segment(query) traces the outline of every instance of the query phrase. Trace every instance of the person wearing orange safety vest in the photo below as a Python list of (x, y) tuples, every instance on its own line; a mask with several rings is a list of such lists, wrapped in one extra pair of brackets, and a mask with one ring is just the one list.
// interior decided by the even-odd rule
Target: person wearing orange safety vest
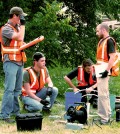
[[(92, 61), (90, 59), (86, 59), (82, 62), (82, 66), (79, 66), (73, 70), (68, 74), (64, 77), (65, 81), (68, 83), (71, 88), (73, 88), (74, 92), (76, 92), (80, 90), (81, 90), (82, 95), (83, 97), (81, 98), (81, 102), (85, 102), (86, 104), (87, 100), (87, 96), (85, 96), (87, 92), (88, 93), (94, 94), (89, 101), (92, 105), (95, 100), (96, 103), (97, 97), (97, 88), (96, 79), (94, 67), (92, 64)], [(77, 84), (78, 82), (77, 86), (73, 84), (72, 79), (76, 78), (74, 77), (77, 77)], [(93, 91), (94, 90), (96, 91)]]
[[(47, 67), (45, 65), (45, 56), (40, 52), (36, 52), (33, 56), (33, 66), (24, 69), (23, 78), (23, 83), (22, 94), (21, 98), (25, 109), (30, 112), (42, 110), (50, 111), (50, 110), (52, 107), (58, 94), (58, 90), (57, 88), (53, 86), (53, 83), (49, 75), (49, 73)], [(47, 98), (51, 99), (48, 102)], [(48, 84), (48, 88), (47, 86), (46, 84)]]
[(25, 52), (17, 50), (24, 44), (25, 26), (25, 17), (27, 14), (23, 12), (22, 8), (18, 7), (14, 7), (10, 9), (9, 18), (8, 22), (3, 26), (2, 26), (0, 34), (1, 44), (1, 49), (3, 65), (3, 69), (5, 74), (5, 91), (2, 100), (2, 104), (0, 116), (0, 119), (10, 123), (14, 122), (16, 120), (10, 119), (10, 116), (14, 114), (15, 115), (19, 113), (20, 111), (19, 103), (18, 101), (18, 97), (21, 92), (22, 88), (22, 72), (24, 63), (26, 60)]
[(110, 118), (111, 114), (110, 100), (109, 95), (109, 75), (108, 75), (111, 69), (114, 64), (116, 53), (116, 44), (114, 40), (114, 39), (109, 36), (109, 28), (107, 24), (103, 23), (100, 23), (96, 28), (96, 34), (100, 40), (99, 41), (97, 49), (97, 64), (100, 65), (105, 65), (106, 63), (106, 69), (105, 67), (104, 71), (100, 72), (100, 76), (97, 77), (97, 81), (98, 95), (98, 114), (100, 118), (100, 122), (101, 124), (105, 124), (109, 123)]

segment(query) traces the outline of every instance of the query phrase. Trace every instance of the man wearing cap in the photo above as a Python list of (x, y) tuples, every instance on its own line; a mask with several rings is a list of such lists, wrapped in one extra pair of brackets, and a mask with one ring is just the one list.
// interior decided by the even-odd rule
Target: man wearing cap
[(1, 119), (9, 123), (11, 123), (15, 121), (11, 119), (10, 120), (10, 115), (15, 115), (19, 113), (20, 107), (19, 109), (18, 97), (21, 91), (22, 83), (22, 75), (23, 65), (26, 60), (26, 56), (24, 52), (23, 51), (19, 51), (20, 46), (24, 45), (23, 44), (25, 32), (25, 17), (27, 14), (23, 12), (22, 8), (18, 7), (14, 7), (10, 9), (9, 18), (8, 22), (2, 27), (1, 35), (1, 44), (2, 54), (3, 68), (5, 75), (5, 89), (2, 101), (2, 106), (1, 110), (0, 119)]
[[(53, 105), (58, 94), (58, 89), (52, 85), (54, 84), (53, 83), (50, 77), (48, 70), (45, 65), (46, 62), (44, 61), (46, 60), (44, 55), (42, 53), (38, 52), (36, 52), (33, 56), (33, 66), (31, 67), (25, 68), (23, 75), (23, 80), (22, 97), (21, 97), (23, 104), (24, 102), (24, 107), (27, 111), (32, 112), (40, 110), (45, 110), (50, 111), (50, 110)], [(48, 95), (50, 99), (50, 102), (47, 100), (46, 99)], [(48, 87), (45, 86), (48, 85)]]

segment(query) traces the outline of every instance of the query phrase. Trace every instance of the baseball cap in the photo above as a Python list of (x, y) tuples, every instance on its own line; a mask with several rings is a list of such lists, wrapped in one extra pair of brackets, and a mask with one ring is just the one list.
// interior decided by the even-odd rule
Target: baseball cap
[(23, 9), (19, 7), (14, 7), (10, 9), (10, 13), (8, 14), (16, 14), (20, 15), (27, 16), (27, 14), (23, 12)]
[(33, 56), (33, 60), (38, 61), (40, 58), (45, 57), (43, 53), (39, 52), (36, 52)]

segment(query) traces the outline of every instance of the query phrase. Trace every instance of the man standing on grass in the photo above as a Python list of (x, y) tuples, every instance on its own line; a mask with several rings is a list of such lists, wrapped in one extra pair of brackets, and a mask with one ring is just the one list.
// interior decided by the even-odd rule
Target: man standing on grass
[(0, 119), (10, 123), (14, 122), (14, 120), (9, 118), (12, 114), (16, 115), (18, 114), (20, 110), (19, 106), (18, 97), (21, 91), (22, 87), (22, 72), (24, 63), (26, 60), (26, 56), (24, 52), (23, 51), (19, 51), (20, 46), (24, 45), (23, 44), (25, 32), (25, 17), (27, 14), (23, 12), (22, 8), (18, 7), (14, 7), (10, 9), (9, 18), (8, 22), (2, 27), (1, 32), (1, 48), (2, 52), (3, 68), (5, 75), (5, 90), (3, 95), (1, 112), (0, 117)]
[(109, 34), (109, 27), (104, 23), (100, 23), (96, 28), (96, 34), (99, 38), (100, 40), (98, 44), (97, 51), (97, 64), (106, 64), (107, 62), (107, 67), (106, 67), (104, 72), (100, 73), (101, 75), (102, 76), (97, 78), (98, 95), (98, 114), (100, 118), (100, 123), (103, 124), (107, 124), (109, 121), (111, 113), (110, 101), (109, 96), (109, 88), (108, 86), (109, 82), (109, 78), (108, 74), (112, 67), (114, 63), (116, 52), (116, 44), (114, 40)]

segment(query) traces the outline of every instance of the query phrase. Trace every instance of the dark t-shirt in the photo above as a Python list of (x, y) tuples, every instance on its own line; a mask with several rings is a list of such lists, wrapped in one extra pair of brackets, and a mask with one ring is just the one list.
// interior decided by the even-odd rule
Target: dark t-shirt
[[(72, 80), (73, 79), (78, 76), (78, 68), (75, 68), (75, 69), (70, 72), (70, 73), (66, 75), (68, 78)], [(89, 74), (85, 72), (84, 71), (84, 75), (85, 81), (89, 84), (87, 85), (91, 85), (89, 83), (89, 80), (90, 74)]]
[[(108, 60), (110, 58), (109, 55), (111, 53), (115, 53), (115, 44), (112, 38), (111, 38), (107, 40), (107, 48)], [(106, 38), (102, 40), (101, 40), (100, 45), (102, 42), (103, 41), (106, 39)]]
[(78, 68), (75, 68), (75, 69), (71, 71), (71, 72), (66, 75), (68, 78), (72, 80), (73, 79), (76, 77), (77, 77), (78, 73)]
[[(29, 72), (26, 70), (24, 70), (23, 75), (23, 84), (26, 83), (31, 83), (30, 76)], [(32, 68), (36, 75), (39, 80), (40, 73), (35, 71), (33, 68)], [(46, 67), (47, 71), (47, 77), (49, 77), (49, 72), (47, 68)]]
[(108, 58), (110, 53), (115, 53), (115, 45), (113, 39), (109, 38), (111, 39), (108, 39), (107, 44), (107, 48)]
[[(14, 31), (13, 28), (12, 29), (9, 25), (5, 25), (4, 27), (3, 25), (2, 32), (2, 37), (4, 44), (4, 46), (10, 46), (10, 42), (11, 42)], [(4, 54), (4, 62), (9, 61), (10, 61), (10, 60), (8, 54)], [(10, 21), (6, 22), (12, 26), (18, 31), (19, 27), (17, 24), (15, 27), (13, 25)], [(20, 62), (16, 61), (11, 61), (12, 62), (18, 65), (22, 66), (23, 64), (23, 63), (21, 60)]]

